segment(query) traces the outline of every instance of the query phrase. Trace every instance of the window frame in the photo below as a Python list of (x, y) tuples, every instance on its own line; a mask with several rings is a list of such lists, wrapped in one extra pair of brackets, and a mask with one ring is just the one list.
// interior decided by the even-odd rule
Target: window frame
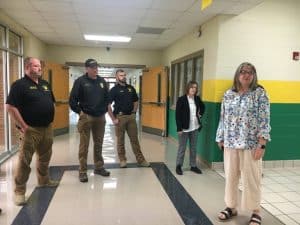
[[(171, 62), (171, 71), (170, 82), (171, 86), (169, 94), (170, 94), (170, 107), (171, 109), (175, 109), (178, 97), (184, 94), (185, 88), (186, 85), (189, 80), (187, 72), (188, 72), (188, 62), (192, 63), (191, 73), (192, 73), (191, 77), (192, 79), (190, 80), (195, 80), (199, 83), (199, 88), (198, 92), (201, 97), (202, 93), (203, 74), (204, 56), (204, 50), (201, 50), (182, 57)], [(200, 72), (199, 77), (196, 77), (197, 69), (197, 60), (200, 59)], [(181, 72), (183, 71), (183, 74)], [(181, 76), (183, 75), (183, 78)]]

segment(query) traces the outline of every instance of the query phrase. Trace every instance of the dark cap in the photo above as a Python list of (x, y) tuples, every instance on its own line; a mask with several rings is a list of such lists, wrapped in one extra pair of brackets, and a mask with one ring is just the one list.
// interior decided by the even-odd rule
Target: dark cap
[(85, 67), (97, 67), (98, 65), (97, 61), (94, 59), (87, 59), (85, 62)]

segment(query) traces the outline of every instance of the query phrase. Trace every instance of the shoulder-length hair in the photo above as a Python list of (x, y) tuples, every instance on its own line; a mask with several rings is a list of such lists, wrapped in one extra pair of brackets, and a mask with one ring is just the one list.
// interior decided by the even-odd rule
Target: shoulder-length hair
[(252, 82), (249, 87), (249, 88), (251, 91), (256, 89), (258, 87), (262, 87), (262, 86), (258, 84), (257, 73), (256, 74), (256, 69), (254, 65), (248, 62), (244, 62), (240, 64), (235, 73), (235, 74), (233, 82), (232, 90), (236, 92), (238, 92), (241, 88), (241, 84), (239, 80), (239, 77), (241, 72), (244, 68), (245, 67), (250, 67), (252, 71), (253, 78)]
[(189, 89), (193, 87), (195, 85), (197, 85), (197, 88), (195, 94), (196, 96), (198, 92), (198, 83), (197, 82), (192, 80), (193, 81), (189, 81), (186, 86), (185, 93), (187, 96), (189, 92)]

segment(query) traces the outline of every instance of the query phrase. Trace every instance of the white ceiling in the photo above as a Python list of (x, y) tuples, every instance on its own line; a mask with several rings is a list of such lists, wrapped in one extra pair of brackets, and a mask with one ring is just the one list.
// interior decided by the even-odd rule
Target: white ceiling
[[(98, 47), (107, 47), (145, 49), (160, 49), (164, 48), (191, 31), (196, 27), (218, 14), (239, 14), (249, 9), (262, 2), (264, 0), (213, 0), (213, 4), (201, 12), (201, 0), (0, 0), (0, 7), (5, 13), (32, 33), (41, 40), (49, 44)], [(133, 37), (130, 43), (106, 43), (84, 40), (83, 34), (122, 35)], [(166, 30), (161, 34), (152, 34), (136, 33), (138, 27), (164, 28)]]

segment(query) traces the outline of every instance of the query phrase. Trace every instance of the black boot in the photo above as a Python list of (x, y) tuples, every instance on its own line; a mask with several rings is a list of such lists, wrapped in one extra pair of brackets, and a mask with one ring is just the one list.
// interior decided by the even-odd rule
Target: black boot
[(202, 174), (202, 171), (197, 167), (191, 167), (191, 171), (192, 171), (198, 174)]
[(176, 168), (176, 173), (179, 175), (183, 175), (183, 172), (181, 168), (181, 165), (177, 165)]

